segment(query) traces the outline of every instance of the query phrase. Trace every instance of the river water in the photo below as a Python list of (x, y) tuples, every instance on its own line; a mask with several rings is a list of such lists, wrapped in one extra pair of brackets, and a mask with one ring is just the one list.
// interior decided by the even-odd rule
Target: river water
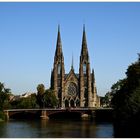
[(9, 120), (11, 121), (4, 122), (0, 122), (0, 138), (112, 138), (113, 136), (113, 124), (108, 122), (102, 122), (98, 123), (93, 121), (87, 120)]

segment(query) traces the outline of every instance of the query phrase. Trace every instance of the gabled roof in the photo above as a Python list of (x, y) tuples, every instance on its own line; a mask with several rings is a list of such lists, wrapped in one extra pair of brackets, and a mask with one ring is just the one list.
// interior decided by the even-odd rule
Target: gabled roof
[(71, 78), (72, 75), (77, 81), (78, 83), (78, 78), (76, 74), (74, 73), (74, 69), (71, 69), (69, 73), (70, 74), (65, 74), (65, 80), (66, 82), (70, 80), (69, 79)]

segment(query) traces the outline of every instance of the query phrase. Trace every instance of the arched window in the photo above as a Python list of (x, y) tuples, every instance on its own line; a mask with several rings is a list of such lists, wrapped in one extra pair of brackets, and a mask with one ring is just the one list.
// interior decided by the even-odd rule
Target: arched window
[(65, 100), (65, 107), (69, 107), (69, 101), (67, 100)]
[(84, 93), (84, 98), (88, 98), (88, 93), (87, 88), (85, 88)]
[(84, 63), (83, 66), (83, 73), (86, 74), (86, 63)]
[(59, 62), (58, 67), (58, 74), (60, 74), (61, 70), (61, 66)]
[(84, 107), (88, 107), (88, 101), (86, 99), (84, 106)]
[(74, 107), (74, 100), (70, 100), (70, 106), (73, 107)]
[(80, 107), (80, 102), (78, 98), (76, 101), (76, 107)]

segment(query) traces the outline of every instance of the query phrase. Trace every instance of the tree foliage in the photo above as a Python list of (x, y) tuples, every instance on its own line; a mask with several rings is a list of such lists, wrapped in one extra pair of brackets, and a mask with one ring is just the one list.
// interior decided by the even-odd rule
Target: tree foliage
[(114, 110), (115, 123), (115, 128), (117, 128), (117, 133), (122, 134), (119, 136), (124, 137), (135, 137), (140, 136), (139, 132), (137, 131), (140, 127), (140, 119), (139, 121), (140, 115), (140, 56), (139, 54), (139, 59), (134, 63), (129, 66), (126, 72), (126, 78), (117, 82), (117, 83), (112, 86), (112, 90), (114, 94), (113, 96), (112, 103)]
[(53, 90), (49, 89), (45, 90), (45, 86), (43, 84), (39, 84), (37, 87), (37, 102), (41, 109), (42, 108), (49, 107), (53, 107), (57, 106), (57, 104), (58, 102), (54, 93)]
[(39, 84), (37, 87), (37, 102), (41, 109), (42, 107), (43, 109), (44, 102), (44, 98), (43, 98), (45, 91), (45, 86), (43, 84)]
[(138, 58), (138, 61), (129, 66), (126, 73), (127, 77), (124, 79), (119, 81), (114, 85), (112, 87), (114, 93), (115, 93), (113, 98), (112, 101), (113, 106), (116, 112), (117, 118), (120, 119), (118, 118), (125, 120), (131, 118), (135, 113), (140, 111), (140, 107), (139, 109), (140, 103), (140, 70), (140, 62)]
[(36, 94), (31, 94), (31, 95), (25, 98), (22, 98), (24, 97), (17, 99), (19, 100), (15, 100), (11, 102), (11, 108), (18, 108), (22, 109), (26, 108), (27, 109), (34, 108), (38, 108), (36, 96)]
[(49, 90), (46, 90), (44, 95), (45, 107), (56, 107), (58, 103), (58, 100), (57, 100), (55, 95), (53, 91), (54, 90), (47, 89)]
[(5, 88), (4, 85), (5, 84), (0, 82), (0, 110), (2, 110), (6, 107), (9, 106), (9, 99), (10, 89), (9, 88)]
[(39, 95), (43, 95), (45, 92), (45, 86), (43, 84), (39, 84), (37, 87), (37, 94)]

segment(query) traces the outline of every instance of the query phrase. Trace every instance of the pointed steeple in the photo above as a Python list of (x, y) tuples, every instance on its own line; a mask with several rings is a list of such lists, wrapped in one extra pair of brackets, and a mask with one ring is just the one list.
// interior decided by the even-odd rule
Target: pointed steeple
[(58, 56), (62, 54), (62, 45), (61, 40), (60, 29), (60, 25), (58, 25), (58, 30), (57, 39), (56, 50), (55, 55)]
[(61, 40), (60, 29), (60, 25), (58, 25), (58, 29), (57, 42), (57, 47), (62, 47)]
[(83, 31), (82, 44), (81, 55), (86, 56), (88, 56), (88, 52), (87, 45), (86, 36), (85, 25), (83, 25)]
[(74, 71), (73, 62), (73, 53), (72, 56), (72, 60), (71, 69), (73, 69)]
[(83, 28), (83, 33), (82, 44), (83, 46), (87, 46), (86, 38), (85, 25), (84, 23)]
[(81, 54), (81, 58), (83, 62), (83, 59), (87, 61), (89, 61), (89, 58), (87, 46), (86, 36), (85, 25), (83, 25), (83, 30), (82, 43)]
[[(52, 78), (52, 82), (51, 82), (54, 92), (54, 93), (59, 100), (59, 105), (62, 106), (64, 91), (64, 80), (65, 72), (64, 63), (64, 59), (62, 49), (61, 37), (60, 32), (60, 26), (58, 26), (58, 32), (57, 36), (56, 49), (54, 59)], [(61, 95), (61, 99), (60, 97)]]

